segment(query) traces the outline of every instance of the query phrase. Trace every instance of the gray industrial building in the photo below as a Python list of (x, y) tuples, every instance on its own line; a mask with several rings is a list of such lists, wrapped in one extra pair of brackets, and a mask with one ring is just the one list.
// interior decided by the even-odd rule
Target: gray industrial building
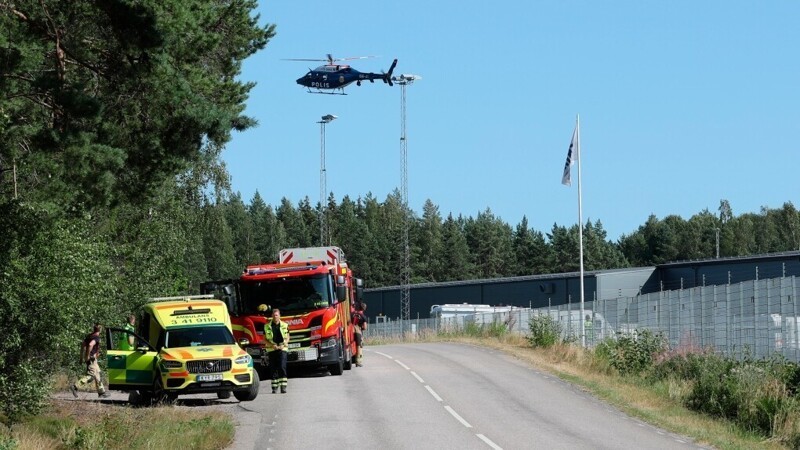
[[(588, 271), (584, 273), (584, 301), (603, 300), (628, 297), (660, 291), (687, 289), (692, 287), (731, 284), (761, 279), (800, 275), (800, 251), (785, 252), (751, 256), (675, 262), (649, 267)], [(414, 284), (410, 286), (410, 296), (411, 318), (428, 318), (432, 305), (458, 303), (519, 306), (534, 308), (580, 302), (580, 272), (558, 274), (536, 275), (464, 281)], [(369, 306), (367, 311), (371, 317), (381, 315), (391, 318), (400, 317), (400, 286), (365, 289), (365, 301)]]

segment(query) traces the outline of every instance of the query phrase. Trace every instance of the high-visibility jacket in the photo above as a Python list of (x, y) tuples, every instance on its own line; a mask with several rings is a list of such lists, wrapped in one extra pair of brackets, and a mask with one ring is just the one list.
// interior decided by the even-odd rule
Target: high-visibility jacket
[[(131, 344), (129, 340), (130, 335), (125, 333), (121, 333), (118, 344), (118, 349), (121, 350), (128, 350), (126, 351), (134, 350), (134, 345)], [(127, 331), (134, 332), (134, 327), (129, 323), (125, 323), (122, 328)]]
[[(275, 349), (271, 348), (276, 344), (273, 339), (274, 338), (272, 328), (273, 321), (269, 321), (265, 326), (265, 338), (269, 344), (267, 351), (271, 351)], [(280, 331), (284, 339), (282, 351), (288, 351), (289, 335), (289, 327), (287, 323), (280, 321)]]

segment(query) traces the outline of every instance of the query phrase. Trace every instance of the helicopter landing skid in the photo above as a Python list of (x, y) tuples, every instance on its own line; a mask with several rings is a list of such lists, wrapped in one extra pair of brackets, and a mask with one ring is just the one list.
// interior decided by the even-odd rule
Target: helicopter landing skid
[(336, 95), (347, 95), (347, 93), (343, 92), (328, 92), (317, 90), (318, 91), (313, 91), (309, 89), (310, 90), (307, 90), (308, 93), (317, 94)]

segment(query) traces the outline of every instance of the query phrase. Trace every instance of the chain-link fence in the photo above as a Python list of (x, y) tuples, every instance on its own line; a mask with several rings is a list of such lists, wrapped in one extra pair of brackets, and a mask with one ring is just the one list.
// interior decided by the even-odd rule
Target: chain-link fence
[[(759, 359), (779, 354), (793, 361), (800, 362), (800, 307), (796, 304), (798, 287), (796, 276), (747, 281), (736, 284), (706, 286), (585, 302), (583, 323), (587, 345), (592, 346), (603, 339), (623, 335), (631, 335), (637, 330), (647, 329), (663, 335), (673, 349), (693, 350), (710, 349), (721, 354), (738, 358), (749, 357)], [(465, 315), (446, 318), (419, 319), (406, 321), (394, 320), (381, 320), (370, 324), (364, 337), (400, 338), (428, 333), (461, 332), (491, 327), (504, 327), (507, 332), (527, 334), (530, 319), (536, 315), (549, 315), (560, 324), (563, 338), (580, 342), (581, 332), (581, 316), (579, 303), (534, 309), (514, 308), (507, 312)]]

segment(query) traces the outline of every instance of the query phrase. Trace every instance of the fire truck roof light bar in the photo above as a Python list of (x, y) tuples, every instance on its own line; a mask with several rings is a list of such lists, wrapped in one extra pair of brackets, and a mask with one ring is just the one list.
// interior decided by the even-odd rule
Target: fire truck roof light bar
[(246, 273), (248, 275), (258, 275), (272, 273), (277, 273), (297, 271), (308, 270), (314, 270), (319, 266), (315, 265), (309, 265), (305, 266), (296, 266), (292, 267), (271, 269), (263, 268), (248, 269)]

